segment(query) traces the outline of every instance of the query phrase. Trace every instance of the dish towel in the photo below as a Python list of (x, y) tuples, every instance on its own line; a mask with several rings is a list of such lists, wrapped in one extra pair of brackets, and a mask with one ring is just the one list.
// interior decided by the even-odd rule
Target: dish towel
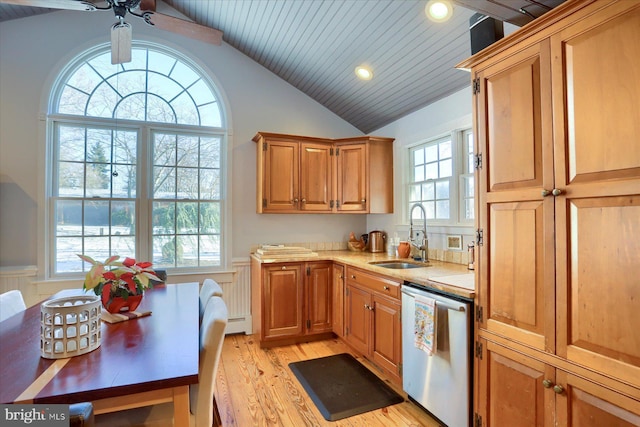
[(104, 309), (101, 313), (101, 317), (104, 322), (111, 323), (117, 323), (129, 320), (147, 316), (151, 315), (152, 311), (141, 311), (143, 312), (134, 311), (118, 313), (110, 313)]
[(420, 296), (415, 296), (415, 323), (414, 327), (415, 343), (416, 348), (420, 349), (432, 356), (436, 350), (437, 327), (436, 322), (436, 301), (431, 298)]

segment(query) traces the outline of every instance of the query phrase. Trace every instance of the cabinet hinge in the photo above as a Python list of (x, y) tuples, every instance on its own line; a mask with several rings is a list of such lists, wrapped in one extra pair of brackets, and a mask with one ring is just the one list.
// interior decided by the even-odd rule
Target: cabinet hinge
[(340, 201), (338, 200), (335, 201), (336, 205), (336, 208), (339, 209), (340, 207)]
[(332, 148), (330, 148), (330, 156), (333, 156), (334, 154), (334, 149)]
[(474, 413), (474, 427), (482, 427), (482, 418), (478, 413)]
[(266, 198), (263, 198), (262, 203), (263, 208), (266, 208), (267, 206), (267, 202)]
[(267, 151), (268, 144), (266, 142), (264, 143), (263, 144), (263, 151)]
[(333, 209), (334, 205), (334, 200), (330, 200), (330, 208)]
[(481, 359), (482, 361), (482, 350), (483, 346), (482, 343), (476, 341), (475, 348), (475, 357)]
[(307, 321), (307, 329), (311, 329), (311, 323), (309, 319)]
[(483, 229), (477, 229), (476, 232), (476, 245), (478, 246), (482, 246), (483, 244)]
[(403, 365), (401, 361), (398, 365), (398, 374), (401, 378), (402, 377), (403, 371)]
[(339, 148), (336, 148), (335, 151), (335, 155), (338, 156), (339, 154)]
[(347, 335), (349, 335), (349, 329), (347, 326), (346, 329), (345, 335), (349, 336)]
[(476, 321), (481, 323), (483, 320), (483, 308), (480, 306), (476, 306)]
[(475, 169), (481, 169), (482, 167), (482, 154), (480, 153), (474, 156), (474, 165)]
[(349, 288), (347, 288), (346, 291), (346, 296), (349, 296), (350, 292)]
[(308, 267), (307, 266), (306, 271), (307, 276), (310, 276), (310, 267)]
[(479, 78), (475, 78), (472, 83), (472, 90), (474, 95), (480, 93), (480, 80)]

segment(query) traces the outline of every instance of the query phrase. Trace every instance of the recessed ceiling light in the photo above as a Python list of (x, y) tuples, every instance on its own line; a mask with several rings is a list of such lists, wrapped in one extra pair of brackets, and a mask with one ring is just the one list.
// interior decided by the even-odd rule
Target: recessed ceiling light
[(357, 67), (356, 66), (355, 73), (359, 79), (364, 80), (371, 80), (373, 76), (373, 72), (372, 71), (368, 66), (364, 65), (361, 65)]
[(425, 12), (428, 18), (433, 21), (439, 23), (447, 21), (452, 15), (453, 10), (453, 6), (449, 0), (431, 0), (426, 3)]

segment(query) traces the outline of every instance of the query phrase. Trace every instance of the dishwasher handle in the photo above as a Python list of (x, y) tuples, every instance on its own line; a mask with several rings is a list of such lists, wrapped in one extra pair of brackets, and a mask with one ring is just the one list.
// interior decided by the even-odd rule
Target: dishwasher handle
[[(454, 300), (447, 299), (443, 301), (444, 298), (435, 298), (436, 305), (442, 307), (452, 310), (460, 312), (466, 312), (466, 304), (459, 303)], [(403, 286), (401, 292), (411, 297), (416, 297), (414, 296), (420, 295), (431, 298), (435, 294), (430, 294), (426, 292), (413, 292), (404, 287)]]

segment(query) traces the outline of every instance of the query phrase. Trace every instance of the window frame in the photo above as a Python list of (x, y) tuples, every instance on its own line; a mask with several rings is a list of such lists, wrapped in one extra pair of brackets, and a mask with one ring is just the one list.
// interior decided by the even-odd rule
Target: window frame
[[(464, 137), (469, 134), (473, 135), (473, 130), (468, 126), (431, 137), (418, 143), (406, 146), (405, 154), (408, 166), (405, 174), (406, 184), (404, 188), (404, 217), (407, 224), (411, 222), (411, 208), (416, 202), (411, 202), (411, 188), (415, 184), (414, 175), (413, 152), (417, 149), (434, 145), (446, 139), (451, 140), (452, 174), (448, 179), (450, 183), (449, 192), (449, 219), (426, 219), (427, 226), (434, 227), (473, 227), (475, 219), (463, 219), (462, 209), (464, 205), (463, 176), (472, 176), (475, 184), (475, 174), (465, 174), (466, 158), (466, 153), (464, 145)], [(423, 219), (413, 219), (414, 225), (423, 223)]]
[[(79, 277), (85, 273), (55, 271), (57, 262), (55, 250), (57, 237), (55, 203), (60, 198), (53, 193), (57, 190), (54, 174), (56, 169), (58, 142), (56, 134), (58, 126), (71, 124), (84, 127), (97, 126), (113, 129), (135, 129), (138, 135), (136, 175), (138, 180), (135, 199), (135, 229), (136, 259), (151, 260), (153, 247), (152, 200), (152, 136), (154, 132), (172, 132), (184, 135), (198, 134), (220, 139), (220, 190), (219, 201), (220, 217), (219, 238), (220, 256), (219, 265), (212, 265), (188, 267), (170, 267), (164, 268), (172, 274), (197, 274), (206, 271), (228, 271), (231, 257), (230, 237), (231, 223), (230, 209), (232, 204), (229, 190), (231, 169), (231, 161), (229, 148), (229, 134), (228, 103), (212, 73), (183, 54), (172, 49), (150, 42), (134, 42), (134, 47), (156, 51), (170, 56), (188, 66), (206, 83), (218, 102), (221, 126), (217, 127), (170, 123), (127, 120), (57, 113), (56, 105), (68, 79), (83, 64), (110, 49), (109, 44), (103, 44), (84, 51), (72, 58), (57, 75), (50, 88), (46, 118), (46, 146), (44, 160), (44, 207), (42, 220), (45, 225), (43, 236), (44, 247), (43, 259), (45, 278), (57, 279)], [(118, 197), (110, 197), (103, 200), (118, 200)], [(78, 201), (88, 200), (85, 194)]]

